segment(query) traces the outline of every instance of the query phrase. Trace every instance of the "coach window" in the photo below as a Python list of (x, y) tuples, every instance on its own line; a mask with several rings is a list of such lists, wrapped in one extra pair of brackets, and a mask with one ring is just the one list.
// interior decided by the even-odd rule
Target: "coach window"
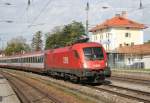
[(35, 57), (35, 63), (37, 63), (37, 57)]
[(36, 63), (36, 57), (34, 57), (34, 63)]
[(29, 57), (29, 63), (31, 63), (31, 57)]
[(21, 58), (21, 63), (23, 63), (23, 58)]
[(31, 63), (33, 63), (33, 57), (31, 57)]
[(42, 62), (44, 62), (44, 56), (42, 56)]
[(35, 57), (35, 64), (37, 61), (37, 57)]
[(29, 64), (29, 58), (28, 56), (28, 61), (27, 61)]
[(43, 56), (40, 57), (40, 61), (42, 64), (43, 60)]
[(34, 63), (36, 63), (36, 57), (34, 57)]
[(38, 57), (36, 57), (36, 63), (38, 63)]
[(29, 63), (29, 57), (27, 57), (27, 63)]
[(21, 58), (21, 63), (23, 63), (23, 58)]
[(26, 63), (28, 63), (28, 57), (26, 57)]
[(31, 58), (29, 56), (29, 64), (31, 62)]
[(40, 56), (40, 62), (42, 63), (43, 62), (42, 58), (44, 57), (42, 56)]
[(33, 63), (35, 63), (35, 57), (33, 57)]
[(40, 63), (40, 57), (38, 56), (37, 58), (37, 62)]
[(21, 61), (22, 61), (23, 64), (24, 62), (24, 58), (23, 57)]
[(30, 57), (28, 57), (28, 63), (30, 63)]
[(32, 58), (30, 56), (30, 63), (32, 63)]
[(43, 56), (41, 56), (41, 64), (43, 61)]
[(41, 63), (41, 56), (39, 56), (39, 63)]
[(33, 57), (33, 63), (35, 63), (35, 57)]
[(33, 57), (31, 57), (31, 63), (33, 63)]
[(35, 57), (35, 63), (37, 63), (37, 57)]
[(31, 57), (29, 57), (29, 63), (31, 63)]
[(28, 57), (26, 57), (26, 63), (28, 63)]
[(40, 63), (42, 63), (42, 56), (40, 56)]

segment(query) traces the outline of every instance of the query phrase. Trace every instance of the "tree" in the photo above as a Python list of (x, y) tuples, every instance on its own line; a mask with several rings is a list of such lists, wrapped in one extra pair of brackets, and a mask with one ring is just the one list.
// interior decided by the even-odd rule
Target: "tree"
[(148, 40), (148, 41), (143, 44), (150, 44), (150, 40)]
[(7, 46), (4, 51), (5, 55), (11, 55), (15, 54), (22, 53), (29, 51), (30, 51), (30, 48), (28, 44), (26, 44), (26, 41), (23, 37), (19, 36), (21, 37), (17, 37), (10, 40), (7, 44)]
[(42, 40), (42, 33), (43, 32), (39, 31), (38, 32), (37, 31), (33, 37), (31, 45), (33, 51), (38, 51), (42, 50), (42, 45), (43, 47)]
[(45, 47), (45, 49), (52, 48), (69, 45), (74, 42), (74, 40), (82, 35), (86, 34), (85, 33), (85, 29), (82, 23), (80, 22), (73, 21), (73, 22), (69, 24), (62, 27), (55, 27), (53, 30), (53, 32), (47, 34), (46, 42)]

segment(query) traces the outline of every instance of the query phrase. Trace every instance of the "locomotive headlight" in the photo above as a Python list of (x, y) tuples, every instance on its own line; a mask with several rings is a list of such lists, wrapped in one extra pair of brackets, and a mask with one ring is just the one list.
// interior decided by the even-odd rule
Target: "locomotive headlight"
[(108, 66), (108, 63), (106, 61), (105, 65)]
[(87, 68), (87, 64), (85, 63), (83, 63), (83, 67), (86, 68)]

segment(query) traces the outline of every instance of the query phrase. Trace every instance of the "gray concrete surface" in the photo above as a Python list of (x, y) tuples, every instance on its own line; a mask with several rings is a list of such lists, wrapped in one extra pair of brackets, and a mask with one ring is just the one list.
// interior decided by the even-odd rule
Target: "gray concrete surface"
[(6, 79), (0, 74), (0, 103), (20, 103), (20, 102), (15, 93), (11, 87)]

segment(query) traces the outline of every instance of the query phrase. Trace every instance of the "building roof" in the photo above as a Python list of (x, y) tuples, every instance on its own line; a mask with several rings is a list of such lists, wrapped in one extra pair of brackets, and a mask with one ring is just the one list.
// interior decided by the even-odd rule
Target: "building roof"
[(124, 53), (129, 54), (142, 55), (150, 55), (150, 43), (146, 43), (148, 44), (135, 45), (131, 46), (126, 46), (120, 47), (116, 49), (117, 53)]
[(97, 32), (95, 31), (100, 30), (112, 27), (121, 27), (132, 28), (139, 29), (143, 29), (148, 28), (143, 24), (137, 23), (137, 22), (130, 20), (121, 16), (116, 16), (112, 18), (105, 21), (101, 24), (99, 24), (95, 27), (90, 30), (90, 32)]

